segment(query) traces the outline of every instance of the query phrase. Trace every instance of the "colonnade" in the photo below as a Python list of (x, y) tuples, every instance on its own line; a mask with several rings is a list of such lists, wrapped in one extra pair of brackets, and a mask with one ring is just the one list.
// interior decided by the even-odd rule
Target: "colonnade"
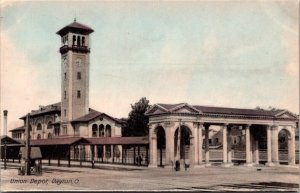
[[(252, 166), (259, 163), (259, 142), (258, 138), (253, 136), (253, 131), (251, 132), (252, 124), (241, 124), (219, 123), (217, 125), (222, 126), (223, 152), (223, 166), (228, 167), (233, 165), (232, 161), (231, 134), (232, 126), (243, 126), (243, 130), (245, 130), (245, 143), (246, 159), (245, 166)], [(210, 125), (214, 125), (213, 123), (197, 122), (199, 123), (191, 122), (185, 122), (183, 125), (191, 131), (190, 140), (190, 166), (195, 167), (201, 167), (210, 166), (209, 131)], [(289, 133), (289, 143), (288, 145), (289, 149), (288, 153), (289, 157), (288, 164), (293, 165), (295, 164), (295, 127), (290, 126), (268, 125), (260, 125), (261, 129), (266, 129), (267, 149), (267, 159), (266, 166), (273, 166), (279, 164), (278, 143), (278, 134), (280, 129), (286, 129)], [(157, 142), (156, 129), (160, 126), (165, 130), (166, 136), (166, 148), (165, 167), (169, 167), (173, 165), (175, 161), (174, 148), (174, 136), (176, 129), (180, 126), (178, 122), (169, 122), (166, 124), (159, 123), (150, 125), (149, 136), (150, 160), (149, 167), (157, 167)], [(205, 159), (203, 164), (203, 154), (202, 152), (204, 140), (204, 145)], [(203, 135), (203, 130), (204, 132), (204, 138)]]

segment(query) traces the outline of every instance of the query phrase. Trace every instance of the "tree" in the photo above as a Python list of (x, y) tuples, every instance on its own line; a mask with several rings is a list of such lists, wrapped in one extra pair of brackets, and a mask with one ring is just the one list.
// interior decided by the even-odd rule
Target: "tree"
[(129, 115), (126, 126), (124, 129), (124, 133), (123, 131), (124, 136), (143, 136), (148, 135), (148, 126), (149, 120), (147, 116), (145, 116), (145, 112), (150, 108), (149, 102), (150, 101), (145, 98), (147, 97), (143, 97), (137, 102), (133, 105), (131, 103), (131, 107), (132, 109)]

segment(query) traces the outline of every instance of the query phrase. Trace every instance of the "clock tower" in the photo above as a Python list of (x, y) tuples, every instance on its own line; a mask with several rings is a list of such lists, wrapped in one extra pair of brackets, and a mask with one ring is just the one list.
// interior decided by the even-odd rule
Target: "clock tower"
[(80, 117), (88, 113), (89, 105), (89, 69), (90, 39), (90, 35), (94, 30), (87, 26), (79, 23), (78, 23), (75, 18), (74, 22), (64, 27), (56, 33), (61, 36), (61, 46), (59, 50), (61, 54), (61, 132), (59, 132), (63, 135), (73, 135), (74, 133), (72, 126), (70, 122), (75, 119)]

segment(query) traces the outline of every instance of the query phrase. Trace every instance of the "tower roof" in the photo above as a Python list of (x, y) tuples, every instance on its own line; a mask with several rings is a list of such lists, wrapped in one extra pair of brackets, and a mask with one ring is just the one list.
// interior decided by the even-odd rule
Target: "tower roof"
[(73, 32), (78, 33), (85, 35), (87, 35), (93, 32), (94, 32), (94, 30), (88, 26), (77, 22), (76, 21), (75, 19), (74, 22), (64, 27), (57, 32), (58, 35), (62, 36), (69, 32)]

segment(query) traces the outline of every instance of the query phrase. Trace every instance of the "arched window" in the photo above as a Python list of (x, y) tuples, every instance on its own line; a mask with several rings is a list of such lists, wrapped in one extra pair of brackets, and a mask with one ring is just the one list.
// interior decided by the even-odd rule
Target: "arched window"
[(80, 43), (80, 36), (78, 36), (77, 39), (77, 46), (81, 46)]
[(82, 46), (85, 46), (85, 37), (83, 35), (82, 40)]
[(73, 47), (76, 43), (76, 37), (77, 36), (73, 35), (73, 45), (72, 43)]
[(50, 120), (47, 125), (47, 129), (52, 129), (52, 122)]
[(50, 133), (48, 133), (48, 139), (52, 139), (52, 134)]
[(37, 139), (41, 139), (41, 135), (39, 133), (37, 136)]
[(97, 132), (98, 128), (96, 124), (93, 124), (92, 129), (92, 137), (97, 137)]
[(108, 123), (108, 125), (106, 125), (106, 129), (105, 134), (106, 132), (106, 137), (111, 137), (111, 127)]
[(42, 126), (40, 122), (37, 126), (37, 130), (42, 130)]
[(99, 135), (100, 137), (104, 137), (104, 125), (102, 124), (100, 125), (99, 126)]

